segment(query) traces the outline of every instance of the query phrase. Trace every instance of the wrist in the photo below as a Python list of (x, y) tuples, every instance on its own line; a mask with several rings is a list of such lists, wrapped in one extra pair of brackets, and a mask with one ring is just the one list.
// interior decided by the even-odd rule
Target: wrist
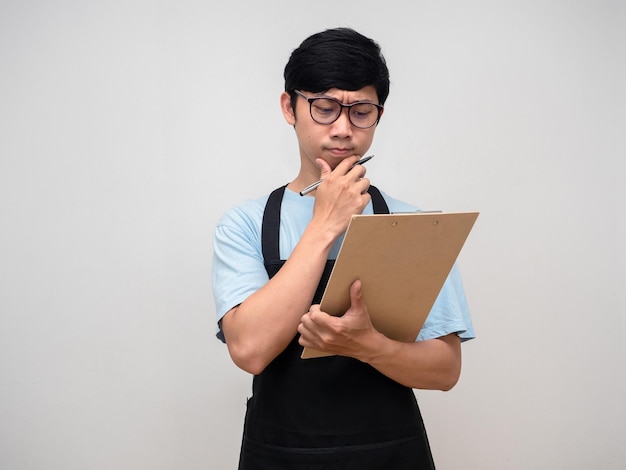
[(386, 357), (393, 353), (393, 349), (397, 346), (395, 341), (391, 340), (383, 334), (374, 329), (372, 334), (365, 343), (359, 358), (363, 362), (373, 366), (384, 363)]
[(332, 229), (328, 224), (326, 224), (312, 220), (307, 227), (303, 235), (303, 240), (306, 236), (316, 246), (323, 247), (324, 250), (330, 251), (331, 247), (341, 234)]

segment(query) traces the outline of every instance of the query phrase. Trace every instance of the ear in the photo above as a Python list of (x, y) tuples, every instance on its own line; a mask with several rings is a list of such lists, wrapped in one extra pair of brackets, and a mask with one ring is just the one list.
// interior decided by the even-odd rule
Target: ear
[(285, 119), (287, 123), (293, 126), (296, 122), (295, 114), (291, 102), (291, 96), (286, 92), (282, 92), (280, 98), (281, 109)]

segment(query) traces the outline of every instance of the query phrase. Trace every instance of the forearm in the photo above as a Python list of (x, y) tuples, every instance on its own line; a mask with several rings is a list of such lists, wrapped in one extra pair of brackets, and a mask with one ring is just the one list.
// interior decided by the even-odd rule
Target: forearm
[(409, 343), (394, 341), (378, 333), (373, 340), (364, 351), (360, 359), (369, 364), (390, 378), (406, 386), (417, 389), (450, 390), (458, 381), (461, 369), (461, 353), (460, 340), (457, 335), (453, 334), (440, 338)]
[(411, 342), (400, 342), (388, 338), (374, 328), (363, 300), (362, 283), (357, 279), (349, 288), (351, 307), (339, 318), (321, 311), (319, 305), (313, 305), (308, 313), (302, 317), (298, 330), (301, 334), (300, 345), (339, 355), (355, 358), (371, 365), (385, 375), (399, 383), (412, 388), (444, 390), (450, 390), (458, 380), (461, 368), (461, 349), (459, 336), (452, 334), (431, 340)]
[(294, 337), (301, 317), (309, 308), (326, 263), (333, 237), (316, 230), (316, 225), (311, 225), (305, 232), (293, 252), (279, 272), (269, 280), (267, 284), (253, 294), (241, 304), (226, 314), (222, 321), (222, 326), (231, 357), (239, 367), (253, 374), (258, 374), (281, 352)]

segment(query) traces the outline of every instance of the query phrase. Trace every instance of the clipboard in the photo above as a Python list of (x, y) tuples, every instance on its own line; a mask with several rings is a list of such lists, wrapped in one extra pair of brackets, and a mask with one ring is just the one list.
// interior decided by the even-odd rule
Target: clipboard
[[(336, 316), (342, 315), (350, 306), (349, 288), (354, 280), (361, 279), (363, 287), (363, 297), (374, 327), (389, 338), (406, 342), (415, 341), (478, 216), (479, 212), (416, 212), (412, 213), (355, 215), (351, 219), (320, 304), (321, 310)], [(333, 355), (311, 348), (304, 348), (301, 357), (305, 359)]]

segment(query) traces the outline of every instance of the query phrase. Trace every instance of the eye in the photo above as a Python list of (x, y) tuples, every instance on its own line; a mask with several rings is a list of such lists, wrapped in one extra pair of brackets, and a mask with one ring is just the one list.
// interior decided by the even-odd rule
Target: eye
[(313, 107), (316, 113), (320, 115), (331, 115), (336, 113), (338, 104), (330, 100), (324, 99), (318, 99), (313, 102)]
[(359, 119), (367, 119), (371, 114), (376, 112), (376, 108), (374, 105), (367, 103), (359, 104), (352, 107), (352, 117)]

